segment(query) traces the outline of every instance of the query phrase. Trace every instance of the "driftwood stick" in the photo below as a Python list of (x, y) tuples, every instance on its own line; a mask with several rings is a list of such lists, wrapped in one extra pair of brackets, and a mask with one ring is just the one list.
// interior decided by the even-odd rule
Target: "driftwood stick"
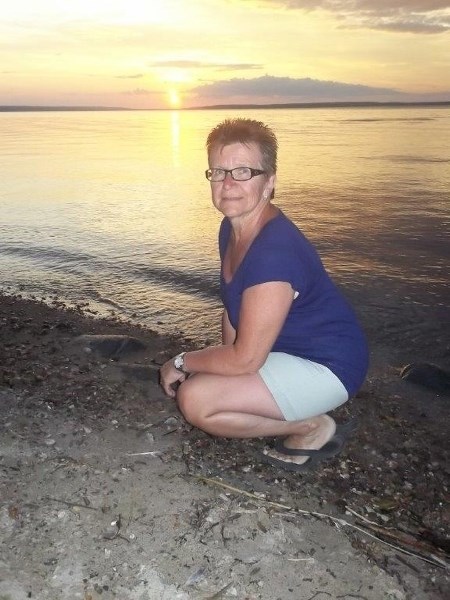
[[(450, 565), (444, 560), (432, 553), (427, 548), (427, 557), (407, 549), (400, 545), (400, 543), (411, 547), (407, 540), (406, 536), (402, 536), (400, 532), (391, 533), (392, 531), (377, 525), (350, 509), (350, 512), (365, 522), (365, 526), (359, 526), (337, 517), (328, 514), (312, 511), (308, 511), (264, 499), (255, 494), (230, 485), (217, 479), (200, 476), (193, 476), (197, 479), (207, 484), (220, 487), (230, 491), (250, 498), (255, 501), (264, 503), (275, 508), (286, 510), (290, 513), (315, 517), (321, 519), (326, 519), (332, 522), (337, 526), (348, 527), (376, 540), (398, 551), (426, 562), (440, 568), (450, 569)], [(391, 543), (369, 531), (369, 528), (380, 534), (395, 540), (397, 544)], [(419, 547), (425, 554), (424, 544)], [(416, 539), (418, 545), (421, 543)]]
[(370, 523), (365, 523), (361, 526), (371, 531), (402, 545), (417, 551), (418, 554), (414, 553), (413, 556), (419, 556), (423, 559), (432, 557), (432, 561), (437, 561), (441, 567), (449, 569), (450, 567), (443, 558), (436, 556), (435, 552), (436, 550), (434, 546), (424, 541), (418, 539), (414, 536), (410, 534), (406, 534), (396, 529), (382, 527), (376, 524)]
[(64, 504), (65, 505), (73, 508), (74, 507), (92, 510), (99, 510), (95, 507), (93, 507), (85, 504), (70, 502), (65, 500), (47, 496), (45, 499), (51, 501)]

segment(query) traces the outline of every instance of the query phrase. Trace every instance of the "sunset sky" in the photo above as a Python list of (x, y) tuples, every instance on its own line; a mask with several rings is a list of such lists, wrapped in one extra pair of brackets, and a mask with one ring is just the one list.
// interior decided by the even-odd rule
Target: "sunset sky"
[(0, 0), (0, 105), (35, 105), (106, 106), (138, 108), (173, 108), (221, 104), (350, 101), (407, 101), (450, 100), (450, 1), (444, 0), (73, 0)]

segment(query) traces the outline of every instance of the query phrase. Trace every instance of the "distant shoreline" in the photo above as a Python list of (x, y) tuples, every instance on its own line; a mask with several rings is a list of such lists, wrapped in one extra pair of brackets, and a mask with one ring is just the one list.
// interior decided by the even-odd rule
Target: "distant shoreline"
[(137, 108), (115, 107), (81, 106), (43, 106), (7, 105), (0, 106), (0, 112), (34, 112), (93, 111), (168, 111), (215, 110), (246, 109), (294, 109), (337, 108), (378, 108), (431, 107), (450, 107), (450, 100), (448, 101), (424, 102), (331, 102), (309, 103), (289, 103), (267, 104), (222, 104), (206, 106), (192, 107), (187, 107), (178, 109), (170, 108)]

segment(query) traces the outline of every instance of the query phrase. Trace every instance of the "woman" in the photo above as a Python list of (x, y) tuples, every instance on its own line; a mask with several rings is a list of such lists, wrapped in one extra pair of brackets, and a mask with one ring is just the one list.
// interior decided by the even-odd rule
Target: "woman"
[[(161, 384), (166, 394), (176, 398), (180, 410), (188, 422), (212, 435), (233, 438), (246, 438), (266, 436), (283, 438), (274, 449), (266, 451), (266, 461), (289, 470), (303, 471), (311, 468), (321, 459), (339, 453), (351, 429), (351, 424), (338, 426), (327, 413), (348, 400), (361, 386), (367, 371), (368, 355), (365, 339), (352, 311), (327, 274), (315, 250), (300, 231), (271, 201), (274, 196), (277, 162), (277, 141), (273, 132), (261, 122), (240, 118), (223, 121), (210, 132), (207, 142), (209, 168), (205, 174), (211, 185), (213, 205), (224, 215), (219, 234), (221, 265), (221, 295), (224, 306), (222, 322), (222, 344), (180, 354), (165, 363), (160, 370)], [(177, 392), (171, 386), (180, 382)]]

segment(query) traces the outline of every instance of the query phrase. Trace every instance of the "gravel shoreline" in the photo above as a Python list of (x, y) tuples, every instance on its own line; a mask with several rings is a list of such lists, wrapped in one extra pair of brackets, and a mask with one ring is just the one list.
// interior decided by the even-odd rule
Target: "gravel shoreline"
[[(6, 550), (1, 563), (0, 597), (13, 599), (176, 598), (310, 599), (320, 592), (330, 597), (442, 599), (448, 583), (449, 522), (448, 509), (448, 396), (400, 379), (400, 369), (415, 357), (441, 363), (448, 354), (442, 342), (431, 344), (429, 331), (440, 329), (429, 320), (410, 328), (412, 345), (402, 329), (402, 344), (397, 345), (398, 329), (387, 323), (382, 329), (368, 310), (362, 316), (372, 342), (372, 366), (361, 393), (336, 412), (338, 422), (356, 416), (360, 428), (341, 455), (324, 463), (318, 471), (304, 475), (278, 472), (261, 461), (260, 454), (267, 440), (217, 440), (187, 425), (156, 383), (158, 364), (190, 342), (162, 335), (131, 323), (93, 318), (86, 304), (70, 309), (56, 298), (44, 301), (0, 294), (1, 343), (0, 348), (0, 390), (2, 494), (1, 543)], [(102, 356), (74, 340), (83, 335), (124, 335), (141, 340), (144, 346), (119, 356)], [(299, 511), (327, 514), (329, 518), (301, 516)], [(391, 544), (393, 548), (361, 532), (357, 527)], [(90, 531), (94, 542), (85, 546)]]

